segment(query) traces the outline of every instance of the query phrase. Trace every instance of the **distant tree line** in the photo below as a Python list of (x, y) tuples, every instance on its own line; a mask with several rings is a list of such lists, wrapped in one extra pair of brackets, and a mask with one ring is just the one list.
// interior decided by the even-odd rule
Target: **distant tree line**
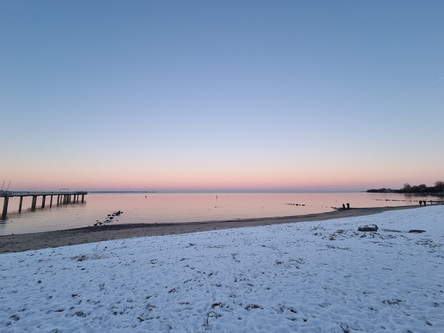
[(444, 181), (438, 181), (431, 187), (425, 185), (427, 184), (416, 185), (412, 185), (405, 183), (402, 189), (392, 189), (388, 188), (374, 189), (367, 190), (367, 192), (374, 193), (399, 193), (422, 194), (433, 194), (444, 195)]

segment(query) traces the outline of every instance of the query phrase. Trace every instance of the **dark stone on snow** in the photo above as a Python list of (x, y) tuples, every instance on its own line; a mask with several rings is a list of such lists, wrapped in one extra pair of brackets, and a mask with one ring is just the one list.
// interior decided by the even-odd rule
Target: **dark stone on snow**
[(376, 231), (378, 230), (378, 226), (375, 224), (369, 224), (371, 225), (366, 225), (362, 227), (360, 227), (359, 226), (358, 231), (368, 232), (369, 231)]
[(414, 230), (410, 230), (409, 233), (421, 233), (425, 232), (425, 230), (421, 230), (413, 229)]

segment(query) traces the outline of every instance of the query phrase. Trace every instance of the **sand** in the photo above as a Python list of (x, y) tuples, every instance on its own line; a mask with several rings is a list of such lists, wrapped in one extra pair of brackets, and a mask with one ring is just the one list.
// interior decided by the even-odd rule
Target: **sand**
[(224, 221), (192, 222), (178, 223), (140, 224), (111, 224), (95, 227), (88, 227), (56, 231), (23, 234), (0, 236), (0, 253), (9, 253), (80, 244), (97, 242), (116, 239), (150, 236), (157, 236), (198, 232), (203, 231), (277, 224), (327, 220), (348, 217), (375, 214), (390, 210), (418, 208), (418, 206), (401, 206), (397, 207), (355, 208), (347, 210), (338, 210), (331, 212), (315, 214), (293, 216), (249, 219), (243, 219)]

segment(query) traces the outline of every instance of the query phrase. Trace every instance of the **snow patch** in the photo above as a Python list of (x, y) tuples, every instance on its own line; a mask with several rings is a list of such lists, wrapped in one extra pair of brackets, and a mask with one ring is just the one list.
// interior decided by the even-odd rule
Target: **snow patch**
[[(154, 331), (159, 332), (246, 332), (250, 331), (267, 332), (444, 332), (444, 265), (444, 205), (424, 209), (398, 210), (375, 215), (325, 221), (212, 231), (189, 234), (127, 239), (0, 255), (0, 332), (17, 332), (27, 330), (31, 332), (83, 331), (88, 332)], [(358, 226), (376, 224), (381, 228), (376, 232), (357, 232)], [(408, 233), (413, 229), (422, 229), (424, 233)]]

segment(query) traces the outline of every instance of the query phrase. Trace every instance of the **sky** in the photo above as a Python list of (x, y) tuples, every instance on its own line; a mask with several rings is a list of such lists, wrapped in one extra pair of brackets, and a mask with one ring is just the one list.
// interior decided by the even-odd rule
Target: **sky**
[(385, 187), (400, 188), (405, 183), (431, 185), (444, 178), (443, 130), (444, 111), (444, 2), (440, 0), (420, 1), (262, 1), (0, 1), (0, 119), (2, 142), (0, 146), (0, 183), (10, 190), (57, 190), (61, 188), (76, 190), (232, 191), (343, 191)]

